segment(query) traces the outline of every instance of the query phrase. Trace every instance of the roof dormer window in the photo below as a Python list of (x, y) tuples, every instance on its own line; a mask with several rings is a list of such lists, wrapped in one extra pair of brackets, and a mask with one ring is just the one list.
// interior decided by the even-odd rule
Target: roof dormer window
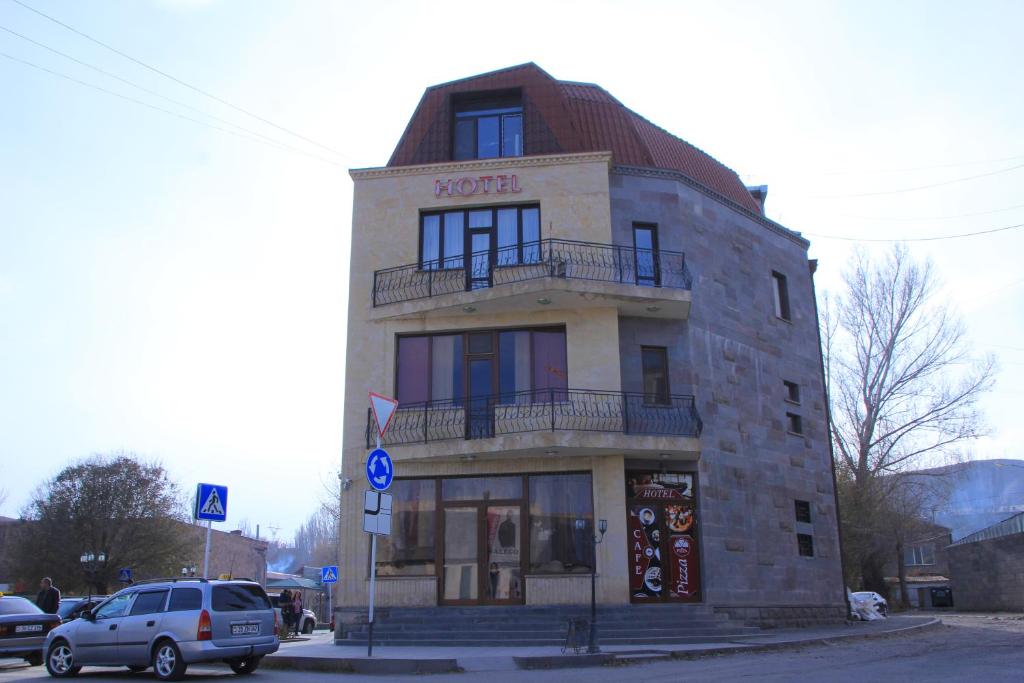
[(453, 160), (481, 159), (503, 157), (517, 157), (523, 155), (523, 132), (521, 100), (517, 95), (465, 100), (455, 104)]

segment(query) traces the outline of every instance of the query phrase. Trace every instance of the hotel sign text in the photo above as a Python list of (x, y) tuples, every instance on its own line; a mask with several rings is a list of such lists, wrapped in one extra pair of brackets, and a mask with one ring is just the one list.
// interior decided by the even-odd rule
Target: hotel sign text
[(521, 192), (516, 174), (509, 175), (500, 174), (492, 176), (466, 177), (443, 180), (438, 178), (434, 182), (434, 193), (437, 198), (444, 196), (452, 197), (459, 196), (470, 196), (478, 194), (500, 194)]

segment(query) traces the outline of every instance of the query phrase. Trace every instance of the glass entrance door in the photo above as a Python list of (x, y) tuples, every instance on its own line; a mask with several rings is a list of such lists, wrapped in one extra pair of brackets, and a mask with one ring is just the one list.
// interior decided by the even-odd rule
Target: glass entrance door
[(478, 501), (445, 506), (443, 518), (443, 572), (441, 590), (441, 603), (453, 605), (522, 604), (524, 600), (522, 573), (524, 535), (522, 502), (508, 501), (498, 504)]
[(463, 603), (474, 604), (479, 600), (479, 530), (478, 523), (479, 513), (478, 506), (448, 507), (444, 509), (444, 540), (443, 545), (444, 555), (442, 585), (442, 603), (457, 604)]

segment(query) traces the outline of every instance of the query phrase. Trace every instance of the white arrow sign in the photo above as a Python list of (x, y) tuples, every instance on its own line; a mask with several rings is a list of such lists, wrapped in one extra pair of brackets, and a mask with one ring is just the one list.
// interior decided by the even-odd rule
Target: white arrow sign
[(374, 392), (369, 392), (369, 396), (379, 434), (383, 436), (389, 425), (393, 417), (398, 406), (398, 401), (392, 398), (381, 395)]

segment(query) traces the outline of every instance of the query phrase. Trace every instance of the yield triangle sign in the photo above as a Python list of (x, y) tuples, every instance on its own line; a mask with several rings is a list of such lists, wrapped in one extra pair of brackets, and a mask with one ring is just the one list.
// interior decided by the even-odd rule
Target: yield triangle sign
[(379, 434), (383, 436), (389, 425), (398, 406), (398, 401), (394, 399), (373, 392), (369, 392), (370, 401)]

